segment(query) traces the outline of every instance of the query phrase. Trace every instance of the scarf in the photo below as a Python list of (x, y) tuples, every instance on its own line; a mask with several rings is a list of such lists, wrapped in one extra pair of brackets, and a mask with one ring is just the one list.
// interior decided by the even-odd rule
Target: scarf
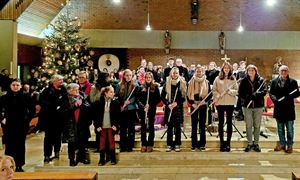
[(184, 78), (180, 76), (181, 77), (179, 77), (176, 79), (172, 79), (171, 77), (167, 77), (166, 82), (166, 91), (168, 96), (168, 100), (170, 101), (172, 100), (171, 97), (171, 86), (174, 85), (178, 85), (176, 84), (180, 83), (180, 85), (179, 89), (184, 97), (186, 93), (186, 83)]
[(208, 84), (206, 80), (206, 76), (204, 74), (203, 76), (199, 78), (194, 75), (192, 79), (189, 82), (188, 90), (187, 95), (190, 100), (194, 100), (194, 96), (195, 94), (199, 94), (199, 98), (200, 97), (203, 99), (207, 96), (208, 92)]

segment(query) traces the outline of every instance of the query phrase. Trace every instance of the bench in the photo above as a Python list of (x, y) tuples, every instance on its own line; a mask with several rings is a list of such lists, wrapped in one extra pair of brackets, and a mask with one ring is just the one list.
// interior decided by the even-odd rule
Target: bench
[(56, 180), (54, 179), (60, 180), (64, 179), (65, 180), (96, 180), (98, 179), (98, 175), (97, 172), (15, 172), (14, 175), (13, 179), (16, 180)]
[(300, 180), (300, 173), (298, 172), (292, 172), (292, 180)]

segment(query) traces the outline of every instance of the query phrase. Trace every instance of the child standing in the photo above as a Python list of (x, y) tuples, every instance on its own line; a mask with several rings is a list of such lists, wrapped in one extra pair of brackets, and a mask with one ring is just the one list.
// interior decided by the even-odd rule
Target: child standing
[(109, 150), (110, 154), (111, 164), (114, 165), (116, 164), (115, 145), (114, 135), (117, 131), (119, 114), (120, 114), (120, 106), (119, 102), (115, 99), (114, 98), (114, 90), (112, 86), (108, 86), (103, 88), (102, 88), (100, 100), (96, 102), (95, 103), (94, 107), (95, 117), (95, 127), (97, 131), (100, 135), (100, 159), (98, 165), (101, 166), (105, 165), (105, 152), (106, 146), (109, 146)]

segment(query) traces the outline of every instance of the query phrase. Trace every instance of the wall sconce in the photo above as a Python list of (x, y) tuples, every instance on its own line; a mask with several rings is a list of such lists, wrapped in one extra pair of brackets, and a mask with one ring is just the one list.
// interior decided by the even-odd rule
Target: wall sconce
[(191, 3), (191, 18), (192, 24), (197, 24), (198, 18), (198, 14), (199, 4), (198, 0), (192, 0)]

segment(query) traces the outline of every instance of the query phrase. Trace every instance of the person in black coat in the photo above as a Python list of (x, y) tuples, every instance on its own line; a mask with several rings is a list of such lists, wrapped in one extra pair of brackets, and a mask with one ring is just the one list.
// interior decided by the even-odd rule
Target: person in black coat
[(61, 108), (68, 100), (66, 88), (63, 85), (63, 76), (56, 74), (52, 76), (50, 86), (44, 89), (40, 95), (39, 101), (41, 108), (39, 119), (40, 129), (45, 131), (44, 144), (44, 163), (49, 163), (51, 160), (50, 156), (52, 155), (53, 148), (54, 146), (54, 151), (55, 155), (53, 159), (59, 159), (62, 138), (63, 122), (65, 122), (65, 115), (63, 109)]
[[(145, 75), (145, 81), (140, 88), (137, 99), (138, 99), (139, 109), (139, 116), (141, 120), (141, 141), (142, 143), (141, 152), (151, 152), (153, 151), (154, 139), (155, 135), (154, 130), (154, 124), (156, 111), (156, 107), (161, 100), (160, 97), (160, 93), (158, 88), (158, 84), (154, 83), (154, 77), (152, 73), (148, 71)], [(149, 134), (147, 138), (147, 133), (146, 133), (149, 129)]]
[(264, 105), (264, 97), (266, 94), (266, 84), (264, 80), (258, 73), (257, 67), (251, 64), (247, 66), (246, 70), (247, 76), (242, 79), (240, 84), (238, 93), (241, 100), (241, 104), (243, 111), (245, 121), (246, 125), (246, 132), (248, 143), (247, 147), (245, 148), (245, 152), (249, 152), (252, 149), (257, 152), (260, 152), (261, 150), (258, 143), (259, 143), (260, 131), (262, 114)]
[(100, 152), (100, 159), (98, 165), (101, 166), (105, 165), (105, 152), (107, 148), (108, 148), (110, 152), (109, 157), (110, 155), (111, 164), (114, 165), (116, 164), (115, 145), (114, 135), (116, 134), (119, 126), (118, 123), (120, 117), (121, 107), (119, 101), (115, 98), (114, 97), (114, 90), (112, 86), (108, 86), (103, 88), (102, 88), (100, 100), (95, 102), (93, 107), (94, 111), (95, 126), (96, 130), (100, 135), (100, 142), (99, 146)]
[[(173, 67), (170, 73), (170, 76), (167, 78), (166, 83), (163, 88), (161, 94), (161, 98), (163, 102), (165, 105), (165, 109), (164, 120), (168, 127), (167, 132), (167, 145), (166, 152), (170, 152), (174, 148), (176, 152), (180, 152), (181, 138), (181, 126), (183, 122), (184, 119), (183, 104), (185, 100), (186, 90), (186, 83), (184, 79), (184, 78), (179, 75), (179, 70), (177, 67)], [(173, 139), (173, 135), (175, 134), (175, 142)], [(175, 132), (174, 131), (175, 128)]]
[(2, 120), (1, 120), (5, 127), (5, 132), (4, 130), (6, 144), (5, 149), (5, 154), (13, 157), (16, 163), (16, 171), (21, 172), (23, 171), (22, 167), (25, 163), (25, 143), (26, 137), (29, 127), (29, 123), (31, 119), (35, 113), (35, 108), (33, 102), (28, 94), (24, 94), (21, 90), (21, 82), (17, 79), (13, 79), (10, 85), (10, 89), (8, 90), (7, 94), (1, 97), (1, 112)]
[[(273, 150), (278, 151), (284, 150), (288, 153), (293, 153), (294, 135), (294, 121), (296, 118), (295, 111), (294, 98), (300, 97), (300, 93), (298, 87), (297, 81), (289, 77), (289, 69), (286, 65), (282, 65), (279, 69), (279, 76), (273, 79), (271, 83), (270, 92), (270, 97), (274, 104), (274, 117), (277, 122), (277, 128), (279, 139), (279, 144)], [(287, 133), (287, 139), (284, 137)], [(285, 127), (287, 132), (285, 132)]]
[[(88, 116), (89, 104), (87, 100), (87, 96), (83, 92), (79, 92), (79, 85), (75, 83), (70, 83), (67, 87), (68, 97), (68, 101), (64, 103), (63, 110), (66, 115), (63, 132), (63, 142), (68, 142), (68, 154), (70, 162), (70, 166), (76, 166), (80, 162), (86, 164), (90, 164), (90, 160), (87, 158), (85, 150), (87, 145), (88, 139), (90, 135), (89, 127), (90, 123)], [(77, 157), (75, 162), (75, 151), (78, 149)]]

